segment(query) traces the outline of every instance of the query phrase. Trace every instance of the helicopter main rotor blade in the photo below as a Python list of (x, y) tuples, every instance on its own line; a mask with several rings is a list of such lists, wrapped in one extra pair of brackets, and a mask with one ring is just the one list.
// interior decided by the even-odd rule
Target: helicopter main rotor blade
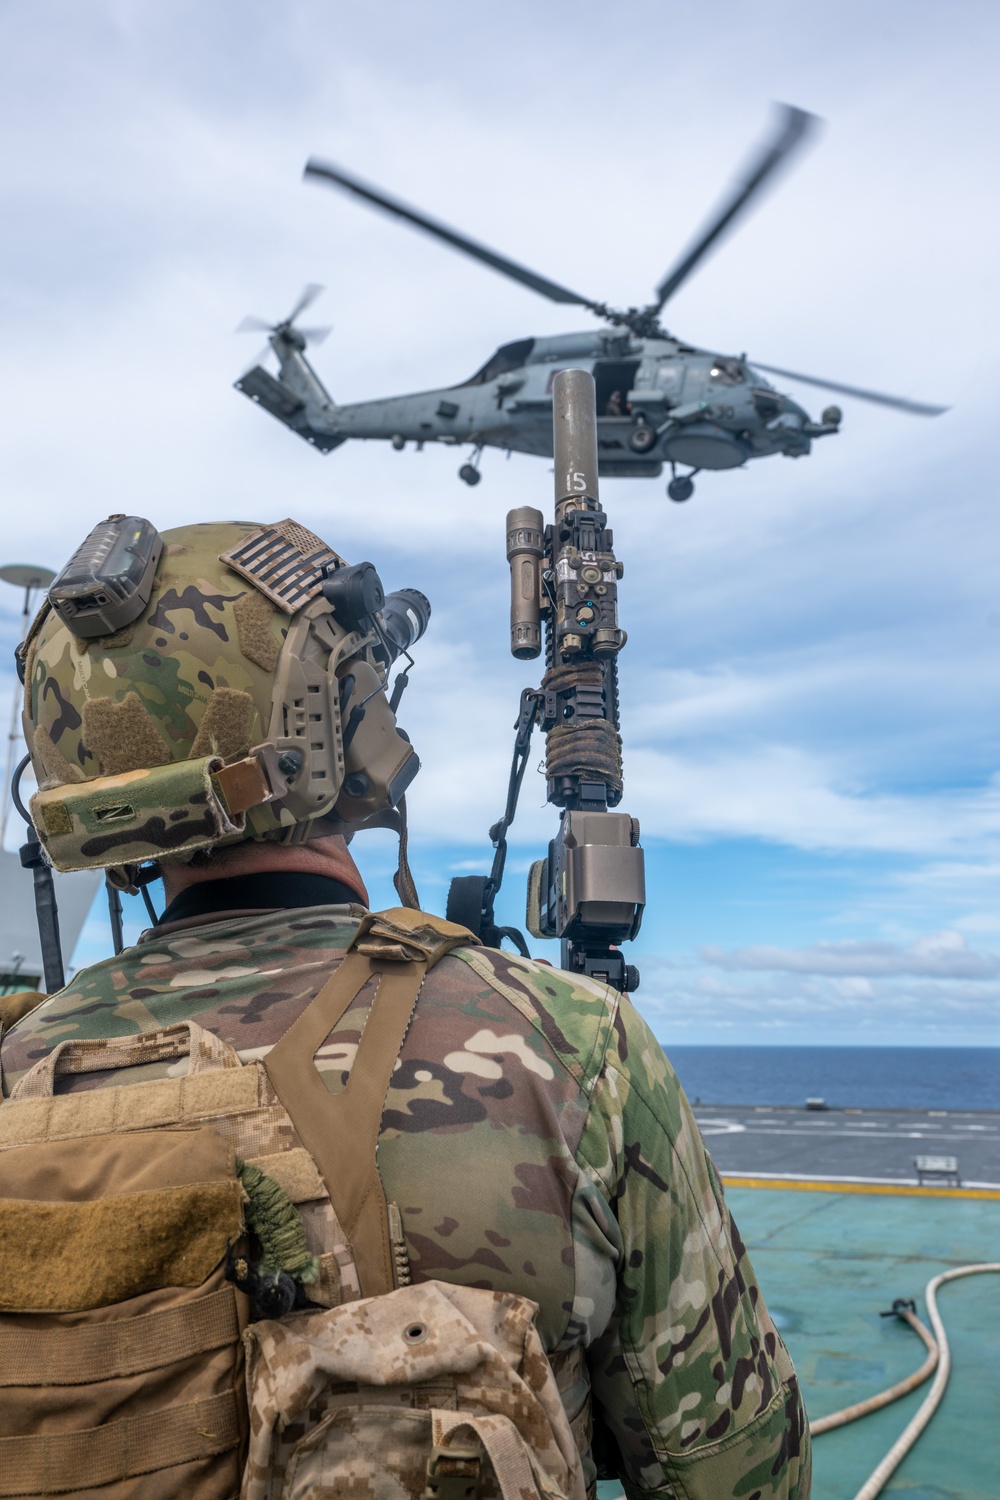
[(251, 315), (243, 318), (234, 331), (237, 333), (242, 333), (252, 331), (270, 331), (273, 326), (262, 319)]
[(599, 304), (568, 289), (503, 256), (474, 240), (351, 175), (332, 163), (311, 157), (304, 168), (304, 177), (342, 188), (380, 209), (406, 221), (557, 303), (581, 305), (596, 310)]
[(918, 402), (908, 399), (834, 382), (763, 364), (754, 360), (749, 362), (753, 367), (762, 371), (809, 385), (916, 415), (933, 416), (945, 413), (950, 407)]
[(803, 142), (819, 123), (818, 117), (790, 105), (779, 105), (778, 109), (780, 122), (777, 132), (752, 161), (749, 170), (733, 195), (727, 199), (694, 245), (658, 285), (653, 311), (658, 312), (691, 274), (723, 234), (746, 208), (776, 170)]

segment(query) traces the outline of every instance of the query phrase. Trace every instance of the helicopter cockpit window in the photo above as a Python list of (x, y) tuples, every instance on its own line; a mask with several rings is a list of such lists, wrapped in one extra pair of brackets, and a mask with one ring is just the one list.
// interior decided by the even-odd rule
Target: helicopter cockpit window
[(717, 358), (710, 371), (710, 378), (721, 385), (734, 386), (746, 383), (747, 375), (745, 368), (739, 360), (726, 358)]
[(527, 361), (534, 347), (535, 339), (529, 338), (512, 342), (500, 347), (474, 375), (459, 385), (466, 386), (487, 384), (499, 376), (523, 366)]

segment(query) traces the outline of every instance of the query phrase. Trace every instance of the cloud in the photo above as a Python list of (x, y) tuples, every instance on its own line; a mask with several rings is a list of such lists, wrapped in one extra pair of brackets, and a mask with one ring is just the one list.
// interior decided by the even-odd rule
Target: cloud
[(960, 932), (942, 931), (905, 947), (888, 942), (847, 940), (836, 942), (820, 942), (805, 948), (793, 949), (770, 946), (751, 946), (729, 952), (714, 946), (703, 947), (699, 953), (706, 964), (730, 971), (755, 971), (838, 977), (854, 980), (905, 976), (923, 978), (984, 981), (1000, 977), (1000, 954), (971, 950)]
[(984, 787), (935, 789), (910, 795), (879, 787), (849, 786), (845, 772), (820, 751), (792, 745), (750, 743), (731, 750), (715, 742), (700, 756), (671, 754), (644, 747), (630, 749), (626, 740), (625, 762), (632, 807), (639, 813), (645, 834), (668, 838), (699, 839), (715, 837), (768, 839), (802, 849), (896, 851), (925, 856), (967, 850), (981, 855), (1000, 843), (1000, 776), (992, 777)]
[[(766, 1041), (791, 1045), (1000, 1045), (1000, 982), (994, 955), (972, 955), (981, 961), (981, 975), (947, 972), (946, 960), (927, 970), (943, 977), (917, 977), (905, 966), (868, 975), (850, 972), (860, 961), (848, 958), (843, 972), (780, 966), (790, 952), (765, 948), (762, 958), (775, 967), (716, 967), (720, 955), (708, 951), (703, 957), (664, 967), (651, 955), (642, 962), (642, 984), (635, 1000), (661, 1041), (694, 1043)], [(913, 970), (919, 967), (918, 955), (910, 955)]]
[[(995, 500), (991, 404), (998, 383), (993, 200), (981, 191), (995, 161), (994, 7), (974, 3), (975, 25), (946, 26), (935, 6), (914, 5), (905, 33), (872, 31), (863, 0), (843, 0), (838, 27), (780, 0), (766, 35), (751, 12), (721, 0), (730, 45), (712, 56), (711, 102), (706, 104), (704, 22), (693, 8), (671, 15), (671, 102), (635, 86), (634, 35), (662, 36), (663, 6), (635, 0), (628, 29), (608, 30), (606, 5), (509, 5), (501, 14), (447, 0), (335, 9), (304, 0), (137, 5), (130, 0), (43, 0), (6, 9), (0, 63), (0, 138), (6, 143), (0, 295), (12, 358), (0, 365), (5, 558), (58, 564), (108, 509), (138, 509), (163, 527), (221, 515), (300, 517), (354, 559), (372, 556), (390, 588), (413, 583), (436, 610), (400, 715), (424, 763), (408, 802), (424, 872), (488, 866), (487, 831), (504, 804), (518, 694), (538, 673), (507, 656), (503, 515), (514, 504), (552, 504), (547, 463), (487, 452), (475, 492), (456, 481), (461, 452), (352, 442), (325, 460), (230, 389), (256, 345), (231, 336), (245, 312), (280, 318), (307, 279), (328, 285), (314, 321), (335, 324), (314, 363), (343, 402), (460, 381), (507, 339), (595, 326), (579, 309), (558, 307), (343, 197), (301, 185), (305, 156), (323, 153), (537, 270), (621, 305), (643, 300), (728, 183), (764, 126), (768, 98), (792, 98), (828, 118), (822, 141), (668, 308), (670, 325), (697, 343), (848, 381), (956, 403), (948, 417), (925, 423), (844, 399), (844, 430), (799, 464), (772, 458), (733, 473), (701, 475), (692, 505), (670, 506), (661, 481), (606, 481), (601, 491), (624, 563), (622, 693), (627, 807), (664, 861), (679, 842), (793, 849), (796, 875), (845, 850), (869, 871), (866, 886), (815, 889), (812, 919), (823, 934), (848, 911), (853, 938), (885, 937), (884, 911), (897, 902), (912, 930), (996, 931), (984, 871), (999, 860), (997, 784), (995, 563), (987, 545)], [(710, 1026), (790, 1025), (804, 1013), (868, 1017), (867, 1005), (913, 1022), (912, 1001), (887, 986), (952, 985), (927, 1004), (970, 1004), (979, 980), (689, 967), (673, 952), (670, 970), (644, 958), (646, 995), (669, 994)], [(512, 871), (542, 853), (558, 819), (532, 766), (513, 833)], [(697, 898), (697, 930), (729, 952), (734, 907), (720, 908), (707, 887)], [(13, 690), (14, 593), (0, 603), (0, 695)], [(556, 76), (609, 105), (567, 123)], [(670, 940), (668, 906), (647, 911), (642, 942)], [(670, 143), (652, 193), (647, 154), (629, 141)], [(389, 842), (376, 834), (358, 853), (380, 870), (392, 862)], [(827, 397), (789, 384), (813, 413)], [(778, 912), (765, 933), (786, 939)]]

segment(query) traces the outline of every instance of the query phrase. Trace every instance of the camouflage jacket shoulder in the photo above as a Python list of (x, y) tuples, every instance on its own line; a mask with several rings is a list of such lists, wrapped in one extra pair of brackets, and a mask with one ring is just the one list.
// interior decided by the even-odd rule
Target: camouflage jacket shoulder
[[(659, 1044), (629, 1000), (591, 981), (496, 950), (457, 948), (430, 971), (424, 983), (387, 1092), (378, 1144), (378, 1165), (388, 1198), (400, 1207), (414, 1280), (432, 1279), (528, 1296), (539, 1305), (538, 1326), (549, 1353), (584, 1347), (594, 1404), (596, 1457), (607, 1475), (619, 1474), (629, 1496), (803, 1500), (809, 1489), (809, 1438), (791, 1363), (770, 1318), (685, 1097)], [(244, 915), (150, 934), (137, 947), (77, 975), (70, 986), (16, 1024), (1, 1043), (5, 1091), (44, 1053), (66, 1038), (123, 1036), (192, 1018), (234, 1045), (245, 1060), (268, 1051), (322, 987), (355, 933), (361, 908), (329, 907)], [(375, 989), (369, 983), (316, 1051), (313, 1062), (331, 1093), (346, 1087)], [(68, 1081), (71, 1088), (120, 1085), (121, 1074), (82, 1074)], [(572, 1419), (585, 1403), (586, 1386), (562, 1393)], [(130, 1070), (135, 1082), (159, 1074), (165, 1064)]]

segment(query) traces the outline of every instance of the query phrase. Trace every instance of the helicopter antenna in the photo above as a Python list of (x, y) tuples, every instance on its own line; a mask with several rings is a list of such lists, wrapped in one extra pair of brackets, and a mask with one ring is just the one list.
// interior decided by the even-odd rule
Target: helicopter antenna
[(778, 168), (806, 141), (820, 123), (818, 117), (796, 107), (782, 104), (777, 106), (779, 123), (777, 131), (752, 160), (746, 175), (733, 193), (727, 198), (694, 244), (672, 270), (661, 280), (656, 289), (656, 299), (643, 311), (655, 318), (665, 305), (739, 216), (746, 210)]

